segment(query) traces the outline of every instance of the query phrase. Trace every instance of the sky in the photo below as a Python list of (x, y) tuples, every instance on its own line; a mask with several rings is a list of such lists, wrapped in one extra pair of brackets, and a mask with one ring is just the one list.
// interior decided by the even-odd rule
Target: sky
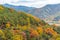
[(24, 6), (33, 7), (40, 8), (46, 6), (44, 5), (53, 4), (60, 4), (60, 0), (0, 0), (0, 4), (9, 4), (17, 6), (21, 6), (19, 5)]

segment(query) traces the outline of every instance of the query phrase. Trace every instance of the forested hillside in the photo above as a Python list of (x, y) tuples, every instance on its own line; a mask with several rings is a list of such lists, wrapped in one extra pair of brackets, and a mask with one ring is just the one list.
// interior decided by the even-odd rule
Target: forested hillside
[(32, 15), (28, 14), (24, 12), (18, 11), (16, 11), (12, 8), (7, 8), (1, 5), (0, 6), (0, 40), (60, 40), (60, 27), (56, 27), (55, 25), (50, 25), (47, 23), (46, 23), (42, 20)]

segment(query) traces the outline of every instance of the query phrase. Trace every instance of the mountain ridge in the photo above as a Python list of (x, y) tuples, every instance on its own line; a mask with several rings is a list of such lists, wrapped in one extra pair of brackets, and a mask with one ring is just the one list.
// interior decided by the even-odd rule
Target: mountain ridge
[[(53, 22), (54, 18), (57, 18), (55, 17), (60, 16), (60, 4), (50, 4), (48, 5), (47, 5), (41, 8), (39, 8), (27, 7), (23, 6), (22, 9), (20, 6), (15, 8), (15, 6), (13, 7), (14, 6), (10, 6), (12, 7), (16, 10), (18, 11), (22, 11), (28, 13), (29, 13), (39, 18), (40, 18), (45, 21), (48, 21), (48, 24), (50, 20), (51, 21)], [(9, 6), (3, 5), (4, 6), (8, 7)], [(7, 5), (9, 5), (8, 3)]]

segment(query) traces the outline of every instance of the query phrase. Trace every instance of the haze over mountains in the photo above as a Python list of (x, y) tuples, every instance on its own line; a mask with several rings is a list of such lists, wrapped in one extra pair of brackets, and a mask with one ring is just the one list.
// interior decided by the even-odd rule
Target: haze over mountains
[(12, 8), (18, 11), (21, 11), (32, 14), (33, 15), (38, 17), (46, 22), (50, 24), (59, 24), (60, 26), (60, 4), (53, 4), (49, 5), (51, 4), (45, 6), (41, 8), (28, 7), (24, 6), (17, 6), (6, 4), (2, 5), (6, 7)]

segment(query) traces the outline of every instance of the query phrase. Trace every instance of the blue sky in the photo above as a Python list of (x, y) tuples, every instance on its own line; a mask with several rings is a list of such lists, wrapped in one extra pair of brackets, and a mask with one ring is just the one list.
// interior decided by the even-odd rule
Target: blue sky
[(35, 7), (39, 8), (44, 6), (48, 4), (59, 4), (60, 2), (60, 0), (0, 0), (0, 4), (7, 4), (5, 3), (17, 6), (22, 5), (22, 6)]

